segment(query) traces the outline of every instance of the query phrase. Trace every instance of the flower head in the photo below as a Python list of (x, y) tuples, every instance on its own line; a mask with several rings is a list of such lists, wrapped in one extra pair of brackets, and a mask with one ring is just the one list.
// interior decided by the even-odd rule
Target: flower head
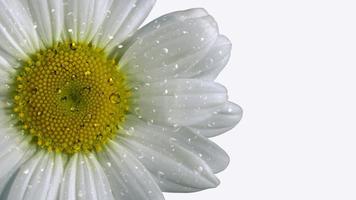
[(231, 44), (227, 38), (219, 34), (217, 26), (212, 17), (203, 9), (194, 9), (167, 14), (140, 28), (139, 27), (153, 6), (155, 0), (27, 0), (0, 0), (0, 96), (1, 100), (0, 119), (0, 199), (116, 199), (133, 200), (148, 199), (155, 200), (164, 198), (161, 192), (192, 192), (218, 186), (219, 182), (214, 174), (226, 168), (229, 161), (227, 154), (207, 138), (226, 132), (235, 126), (241, 118), (242, 112), (239, 106), (228, 101), (226, 88), (213, 81), (226, 64), (230, 56)]

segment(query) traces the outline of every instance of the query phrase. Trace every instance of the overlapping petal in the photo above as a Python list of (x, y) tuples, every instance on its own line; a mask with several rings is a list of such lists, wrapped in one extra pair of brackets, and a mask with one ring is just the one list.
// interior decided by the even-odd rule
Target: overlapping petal
[(103, 169), (98, 162), (96, 157), (92, 154), (86, 155), (88, 154), (77, 153), (72, 156), (69, 161), (65, 169), (64, 176), (61, 186), (60, 192), (59, 199), (64, 200), (113, 200), (114, 198), (107, 178), (104, 173)]
[(32, 17), (32, 18), (40, 39), (46, 47), (50, 47), (55, 44), (62, 41), (62, 32), (64, 28), (64, 7), (63, 0), (27, 0), (27, 5)]
[(90, 42), (94, 45), (104, 48), (108, 52), (129, 37), (141, 24), (152, 8), (156, 0), (80, 0), (76, 1), (70, 0), (64, 0), (64, 18), (65, 28), (63, 31), (64, 36), (75, 42)]
[(151, 175), (141, 163), (124, 148), (114, 141), (110, 141), (110, 142), (107, 146), (103, 152), (98, 153), (98, 158), (105, 170), (105, 172), (113, 189), (113, 193), (116, 199), (125, 200), (136, 200), (140, 199), (153, 200), (163, 200), (164, 198), (157, 184)]
[(22, 1), (16, 0), (4, 0), (0, 2), (0, 56), (8, 61), (8, 62), (13, 63), (20, 59), (27, 59), (29, 54), (34, 53), (42, 46), (37, 33), (35, 29), (36, 27), (32, 21), (31, 16), (27, 8)]
[(43, 200), (57, 200), (58, 191), (62, 177), (65, 160), (62, 154), (50, 153), (42, 150), (34, 155), (32, 158), (22, 165), (20, 169), (16, 175), (15, 179), (11, 186), (7, 199), (17, 199), (30, 200), (34, 199)]
[(204, 137), (193, 133), (189, 129), (182, 127), (174, 128), (154, 125), (143, 121), (133, 116), (129, 116), (124, 128), (125, 130), (120, 132), (120, 137), (116, 140), (123, 145), (138, 157), (145, 167), (153, 174), (164, 191), (183, 192), (181, 191), (190, 192), (205, 189), (217, 186), (219, 182), (213, 174), (226, 168), (229, 162), (229, 158), (225, 152), (215, 144)]
[(197, 78), (209, 80), (213, 80), (225, 66), (230, 56), (231, 47), (231, 43), (225, 36), (219, 35), (217, 24), (211, 16), (203, 9), (192, 9), (190, 10), (176, 12), (165, 15), (157, 19), (140, 29), (132, 38), (125, 42), (117, 52), (116, 57), (120, 59), (119, 65), (129, 76), (133, 81), (142, 82), (150, 82), (160, 80), (175, 78)]
[(200, 122), (190, 126), (189, 127), (192, 131), (198, 134), (202, 135), (206, 137), (213, 137), (228, 131), (231, 129), (241, 120), (243, 112), (240, 106), (231, 102), (227, 102), (226, 104), (219, 109), (211, 114), (208, 118), (203, 121)]
[(212, 113), (226, 102), (227, 98), (226, 88), (219, 84), (209, 81), (204, 81), (196, 79), (177, 79), (175, 80), (167, 80), (144, 85), (136, 90), (132, 101), (133, 103), (132, 112), (144, 119), (153, 123), (156, 123), (175, 126), (188, 126), (199, 122), (208, 118), (211, 113)]
[(114, 49), (121, 43), (130, 36), (137, 30), (149, 13), (154, 5), (156, 0), (115, 0), (112, 4), (105, 20), (100, 27), (93, 40), (94, 45), (105, 47), (105, 51), (110, 53)]
[(11, 179), (13, 175), (24, 162), (25, 162), (35, 153), (36, 149), (30, 143), (31, 137), (25, 136), (19, 132), (16, 128), (11, 126), (14, 122), (6, 116), (4, 108), (1, 108), (0, 115), (0, 164), (1, 168), (0, 173), (0, 199), (2, 198), (3, 192), (2, 192), (4, 188), (9, 188), (8, 183)]

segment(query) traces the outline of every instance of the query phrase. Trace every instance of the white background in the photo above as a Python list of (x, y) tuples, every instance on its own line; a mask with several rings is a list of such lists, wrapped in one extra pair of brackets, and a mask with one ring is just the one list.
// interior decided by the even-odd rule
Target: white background
[(343, 200), (356, 199), (356, 85), (356, 5), (355, 1), (337, 0), (247, 0), (243, 1), (227, 0), (158, 0), (156, 5), (148, 21), (168, 12), (195, 7), (204, 7), (214, 16), (220, 26), (220, 32), (228, 36), (233, 44), (232, 59), (217, 80), (228, 88), (230, 99), (244, 107), (244, 118), (234, 130), (212, 139), (228, 152), (231, 158), (231, 162), (228, 168), (218, 175), (222, 183), (218, 188), (190, 194), (166, 194), (167, 200), (210, 200), (214, 199), (235, 200)]

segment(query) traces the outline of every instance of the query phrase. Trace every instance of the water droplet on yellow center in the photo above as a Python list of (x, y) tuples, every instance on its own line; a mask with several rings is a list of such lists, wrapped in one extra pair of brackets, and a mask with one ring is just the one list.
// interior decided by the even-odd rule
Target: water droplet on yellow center
[(130, 93), (124, 75), (120, 72), (116, 63), (111, 60), (100, 50), (89, 45), (70, 43), (72, 44), (59, 44), (54, 47), (39, 52), (30, 60), (23, 65), (19, 70), (12, 86), (13, 111), (17, 114), (20, 126), (28, 134), (32, 135), (37, 145), (48, 150), (54, 150), (70, 154), (81, 151), (86, 152), (100, 149), (106, 142), (114, 137), (120, 124), (124, 122), (129, 106)]

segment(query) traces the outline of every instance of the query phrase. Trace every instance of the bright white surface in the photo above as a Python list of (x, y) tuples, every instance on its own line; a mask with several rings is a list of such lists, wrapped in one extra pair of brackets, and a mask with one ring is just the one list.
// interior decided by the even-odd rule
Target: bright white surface
[(241, 105), (244, 109), (244, 116), (241, 122), (236, 128), (224, 135), (213, 139), (230, 154), (231, 160), (229, 167), (218, 175), (222, 183), (218, 188), (191, 194), (165, 194), (167, 200), (211, 200), (215, 199), (234, 200), (335, 200), (347, 200), (356, 199), (356, 127), (355, 123), (356, 103), (356, 2), (349, 0), (302, 0), (296, 1), (274, 0), (269, 1), (261, 0), (238, 1), (228, 0), (159, 0), (148, 19), (151, 20), (168, 12), (195, 7), (205, 7), (215, 18), (219, 24), (221, 32), (229, 37), (233, 44), (232, 59), (217, 80), (228, 88), (231, 100)]

